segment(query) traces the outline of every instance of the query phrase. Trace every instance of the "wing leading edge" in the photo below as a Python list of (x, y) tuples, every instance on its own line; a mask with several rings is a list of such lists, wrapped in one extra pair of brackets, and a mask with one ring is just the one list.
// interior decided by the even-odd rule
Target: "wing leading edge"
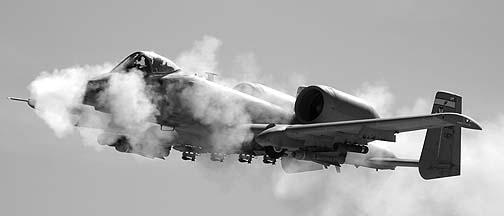
[[(303, 139), (315, 136), (321, 136), (334, 137), (341, 133), (345, 134), (354, 135), (355, 139), (379, 140), (395, 142), (395, 134), (403, 132), (413, 131), (417, 130), (455, 126), (471, 129), (481, 130), (481, 126), (477, 122), (466, 116), (458, 113), (436, 113), (435, 114), (407, 117), (359, 120), (338, 122), (297, 125), (282, 125), (268, 126), (270, 127), (257, 135), (256, 140), (260, 140), (265, 137), (275, 134), (281, 133), (290, 138), (303, 140)], [(255, 125), (254, 128), (266, 128), (265, 126)]]

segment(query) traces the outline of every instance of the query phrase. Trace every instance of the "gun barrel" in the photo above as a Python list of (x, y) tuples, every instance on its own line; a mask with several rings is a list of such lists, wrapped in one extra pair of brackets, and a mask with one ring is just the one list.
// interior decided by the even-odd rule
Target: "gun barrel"
[(8, 97), (9, 101), (10, 100), (16, 101), (29, 102), (29, 101), (30, 100), (21, 98), (13, 97)]
[(30, 107), (35, 108), (35, 101), (32, 99), (28, 99), (13, 97), (7, 97), (9, 100), (16, 101), (26, 102)]

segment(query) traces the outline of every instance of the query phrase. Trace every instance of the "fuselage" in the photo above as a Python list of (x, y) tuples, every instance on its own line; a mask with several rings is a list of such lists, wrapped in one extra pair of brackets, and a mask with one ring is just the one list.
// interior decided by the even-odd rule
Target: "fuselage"
[[(244, 153), (258, 155), (264, 154), (264, 149), (270, 147), (278, 149), (279, 155), (297, 152), (309, 153), (307, 158), (297, 158), (315, 161), (314, 159), (324, 157), (329, 161), (317, 161), (326, 164), (335, 164), (348, 163), (361, 166), (367, 166), (375, 168), (366, 161), (366, 155), (382, 155), (388, 157), (396, 157), (388, 151), (380, 148), (371, 148), (369, 154), (358, 154), (335, 151), (335, 143), (345, 143), (345, 135), (336, 138), (322, 137), (315, 137), (311, 140), (304, 141), (286, 138), (276, 142), (280, 146), (260, 146), (254, 139), (257, 132), (251, 130), (246, 125), (257, 124), (267, 125), (272, 124), (288, 125), (298, 123), (294, 109), (295, 98), (284, 94), (269, 87), (257, 84), (242, 83), (233, 88), (193, 75), (186, 74), (170, 61), (166, 59), (154, 60), (160, 56), (150, 57), (145, 53), (139, 52), (131, 55), (123, 61), (110, 73), (90, 82), (84, 98), (84, 104), (93, 106), (96, 110), (107, 113), (110, 111), (108, 105), (98, 100), (106, 89), (108, 80), (114, 73), (129, 73), (133, 71), (141, 71), (148, 91), (148, 96), (157, 109), (151, 120), (154, 124), (174, 129), (169, 133), (176, 133), (177, 140), (171, 140), (169, 145), (180, 151), (194, 151), (200, 153), (221, 152), (225, 154), (238, 153)], [(338, 113), (339, 103), (328, 103), (332, 100), (341, 100), (345, 113), (351, 113), (352, 106), (365, 111), (361, 118), (372, 118), (374, 114), (371, 108), (352, 101), (348, 104), (349, 97), (342, 94), (325, 99), (326, 103), (322, 102), (320, 106), (310, 108), (308, 111), (315, 110), (319, 118), (332, 117), (330, 111), (321, 112), (322, 105), (332, 109), (334, 113)], [(160, 65), (167, 69), (156, 69), (155, 62)], [(358, 115), (348, 118), (358, 119)]]
[[(182, 136), (191, 143), (211, 152), (217, 150), (229, 151), (228, 147), (247, 145), (254, 141), (253, 136), (247, 129), (240, 128), (240, 125), (253, 124), (291, 124), (295, 118), (295, 114), (292, 108), (278, 106), (262, 99), (260, 94), (253, 96), (196, 76), (179, 73), (175, 73), (162, 77), (165, 90), (163, 100), (159, 107), (161, 111), (158, 120), (158, 124), (172, 126), (177, 131), (186, 136)], [(353, 165), (384, 169), (388, 167), (374, 165), (368, 159), (374, 157), (395, 158), (394, 154), (387, 150), (370, 144), (370, 151), (366, 154), (347, 152), (341, 162)], [(281, 144), (285, 148), (290, 148), (287, 153), (316, 146), (322, 149), (333, 146), (336, 140), (319, 137), (309, 143), (302, 141), (288, 140)], [(238, 137), (228, 138), (238, 135)], [(329, 151), (329, 155), (334, 153)], [(223, 146), (226, 148), (218, 148)]]

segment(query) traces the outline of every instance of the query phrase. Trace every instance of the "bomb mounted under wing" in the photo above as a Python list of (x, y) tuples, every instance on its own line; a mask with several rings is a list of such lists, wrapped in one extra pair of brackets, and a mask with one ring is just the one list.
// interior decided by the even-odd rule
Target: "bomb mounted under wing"
[[(315, 85), (299, 88), (297, 97), (290, 96), (269, 87), (253, 83), (242, 83), (233, 88), (226, 87), (217, 83), (197, 76), (184, 73), (182, 69), (169, 60), (152, 52), (135, 52), (119, 63), (112, 71), (89, 80), (81, 104), (72, 108), (71, 113), (77, 117), (76, 126), (102, 129), (105, 133), (97, 139), (100, 144), (109, 145), (122, 152), (135, 153), (150, 157), (165, 158), (174, 149), (182, 152), (182, 159), (194, 161), (199, 154), (210, 153), (210, 159), (214, 161), (223, 161), (227, 155), (238, 154), (238, 162), (251, 163), (254, 157), (263, 156), (263, 163), (274, 164), (280, 159), (283, 170), (289, 173), (309, 171), (323, 169), (333, 165), (338, 169), (343, 164), (348, 164), (376, 169), (394, 169), (398, 166), (418, 167), (421, 175), (425, 179), (429, 179), (460, 175), (460, 162), (461, 128), (481, 130), (479, 124), (467, 116), (462, 115), (462, 97), (451, 93), (441, 91), (436, 94), (431, 115), (427, 115), (393, 118), (380, 118), (373, 107), (360, 99), (327, 86)], [(168, 134), (173, 138), (158, 143), (162, 150), (155, 153), (140, 151), (137, 146), (132, 144), (129, 133), (113, 123), (114, 116), (110, 109), (112, 105), (105, 100), (112, 75), (139, 73), (145, 83), (149, 101), (156, 107), (157, 111), (146, 122), (149, 127), (149, 133)], [(376, 140), (395, 142), (397, 133), (427, 129), (425, 140), (420, 160), (397, 158), (392, 152), (377, 147), (371, 143)], [(36, 100), (30, 99), (9, 98), (13, 100), (27, 102), (31, 107), (37, 109)], [(97, 124), (93, 119), (100, 119), (101, 124)]]

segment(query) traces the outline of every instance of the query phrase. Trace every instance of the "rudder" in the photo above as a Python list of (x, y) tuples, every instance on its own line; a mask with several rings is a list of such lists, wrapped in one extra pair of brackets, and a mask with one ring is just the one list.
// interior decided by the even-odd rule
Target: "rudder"
[[(419, 172), (423, 179), (433, 179), (460, 175), (461, 143), (461, 127), (457, 126), (451, 126), (449, 127), (428, 129), (425, 138), (419, 163)], [(432, 111), (433, 114), (443, 112), (462, 113), (462, 97), (448, 92), (439, 91), (436, 95)]]

